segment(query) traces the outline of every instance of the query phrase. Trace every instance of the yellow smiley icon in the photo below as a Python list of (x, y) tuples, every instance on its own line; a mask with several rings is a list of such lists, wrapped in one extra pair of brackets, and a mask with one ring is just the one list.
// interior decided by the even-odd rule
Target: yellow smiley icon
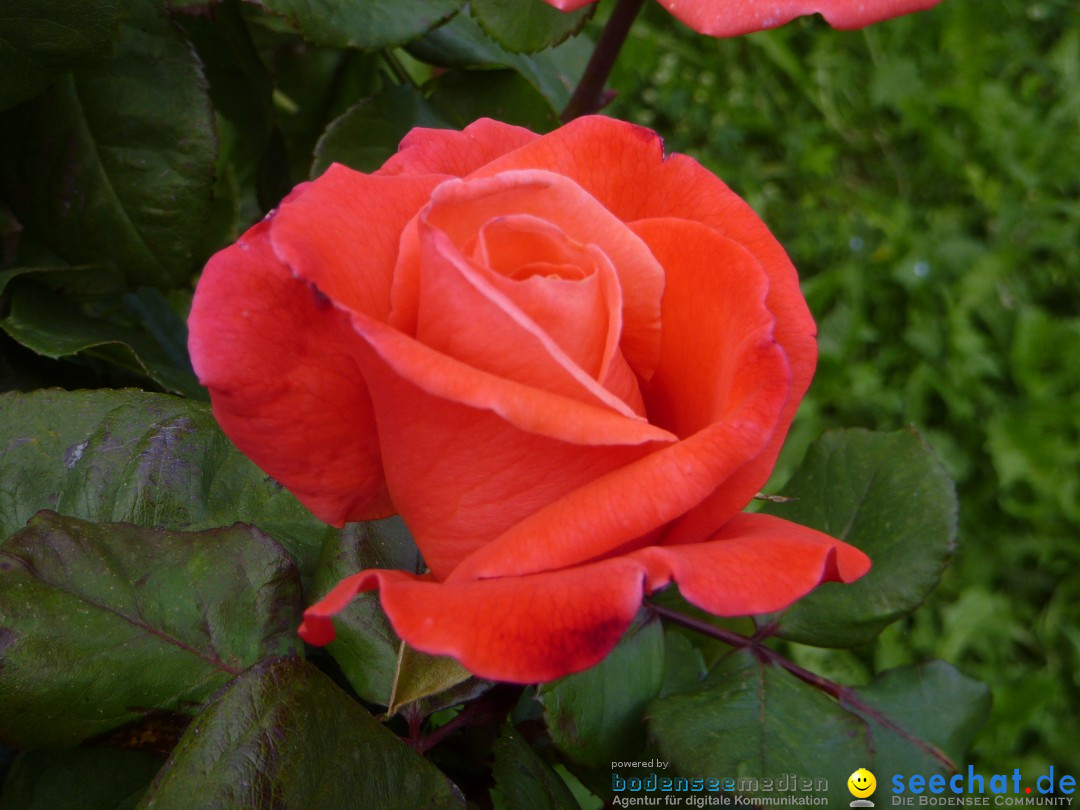
[(864, 768), (858, 768), (849, 778), (847, 783), (850, 793), (857, 798), (866, 798), (873, 794), (876, 788), (876, 779), (873, 773)]

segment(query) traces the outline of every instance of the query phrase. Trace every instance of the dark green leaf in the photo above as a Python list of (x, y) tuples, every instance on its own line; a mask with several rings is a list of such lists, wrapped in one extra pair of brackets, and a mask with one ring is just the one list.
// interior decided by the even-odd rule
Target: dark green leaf
[(332, 122), (316, 145), (311, 177), (321, 175), (331, 163), (338, 162), (360, 171), (370, 172), (376, 170), (397, 151), (400, 140), (414, 127), (450, 128), (451, 124), (438, 115), (431, 105), (418, 90), (409, 85), (391, 85), (375, 96), (360, 101)]
[[(401, 643), (381, 608), (377, 592), (368, 592), (360, 595), (333, 620), (337, 639), (326, 646), (359, 696), (372, 703), (389, 706)], [(420, 557), (409, 533), (399, 518), (391, 518), (383, 521), (353, 524), (327, 537), (315, 576), (315, 599), (321, 598), (342, 579), (366, 568), (394, 568), (418, 572)]]
[(261, 6), (274, 13), (284, 15), (305, 38), (317, 44), (333, 47), (357, 47), (365, 49), (375, 49), (405, 43), (422, 35), (455, 14), (463, 4), (463, 0), (357, 0), (259, 0)]
[(62, 78), (36, 100), (7, 112), (0, 121), (0, 147), (6, 159), (0, 166), (0, 188), (22, 224), (59, 256), (71, 263), (113, 262), (128, 280), (155, 286), (172, 286), (184, 283), (204, 257), (195, 253), (207, 224), (216, 153), (212, 110), (199, 63), (188, 43), (163, 14), (162, 5), (154, 0), (128, 1), (114, 60)]
[(702, 653), (683, 633), (669, 629), (665, 634), (664, 642), (665, 646), (664, 676), (661, 695), (690, 690), (698, 685), (708, 672)]
[(431, 93), (430, 104), (453, 128), (463, 128), (479, 118), (488, 117), (507, 123), (522, 126), (538, 132), (550, 131), (559, 125), (558, 112), (530, 82), (513, 70), (488, 69), (484, 70), (451, 70), (433, 80), (427, 87)]
[[(688, 778), (779, 780), (790, 774), (813, 779), (827, 778), (830, 803), (842, 806), (850, 802), (844, 781), (851, 772), (871, 761), (866, 728), (860, 719), (841, 708), (834, 700), (777, 667), (758, 662), (750, 651), (739, 651), (725, 658), (698, 689), (657, 699), (648, 707), (648, 728), (662, 759), (670, 762), (676, 772)], [(768, 788), (738, 790), (745, 795), (822, 795), (788, 789), (775, 780)]]
[(643, 741), (642, 719), (645, 707), (660, 691), (664, 673), (664, 634), (659, 620), (648, 619), (633, 626), (610, 654), (599, 664), (590, 669), (539, 687), (536, 697), (544, 707), (546, 721), (553, 741), (563, 754), (578, 764), (594, 768), (637, 750)]
[(534, 55), (513, 54), (505, 50), (487, 36), (475, 21), (469, 15), (459, 15), (449, 22), (409, 46), (409, 51), (420, 60), (433, 64), (453, 68), (481, 68), (510, 67), (519, 73), (546, 98), (554, 109), (560, 110), (565, 107), (592, 52), (593, 43), (583, 36), (572, 38), (561, 45)]
[(237, 451), (218, 429), (208, 406), (175, 397), (131, 391), (66, 392), (53, 390), (0, 396), (0, 514), (0, 537), (7, 537), (41, 509), (50, 509), (92, 521), (118, 521), (178, 530), (193, 530), (229, 525), (237, 521), (254, 524), (285, 545), (306, 576), (312, 572), (329, 528), (316, 519), (291, 496)]
[(0, 688), (0, 730), (5, 740), (24, 748), (71, 745), (140, 717), (154, 709), (182, 711), (200, 703), (246, 668), (269, 656), (295, 654), (302, 648), (296, 633), (301, 611), (300, 579), (293, 562), (277, 543), (254, 528), (244, 526), (193, 533), (163, 532), (122, 524), (95, 524), (42, 511), (0, 548), (0, 636), (3, 640)]
[(470, 0), (470, 11), (486, 33), (508, 51), (516, 53), (539, 51), (561, 43), (571, 36), (578, 33), (595, 11), (595, 3), (573, 12), (561, 12), (542, 0)]
[(96, 264), (72, 266), (71, 265), (21, 266), (0, 271), (0, 293), (4, 292), (12, 281), (21, 277), (32, 277), (34, 281), (44, 284), (58, 293), (75, 298), (86, 296), (93, 297), (120, 292), (124, 287), (123, 282), (111, 267), (105, 264)]
[(494, 758), (493, 776), (495, 781), (496, 806), (502, 810), (579, 810), (578, 804), (562, 779), (533, 749), (517, 730), (510, 726), (505, 726), (493, 748)]
[(768, 504), (761, 510), (819, 530), (857, 546), (869, 555), (874, 565), (868, 575), (851, 585), (826, 584), (781, 614), (764, 618), (763, 622), (779, 621), (779, 636), (819, 646), (851, 646), (867, 642), (891, 622), (915, 609), (936, 585), (954, 550), (957, 507), (953, 484), (932, 451), (913, 429), (881, 434), (854, 429), (829, 432), (811, 447), (803, 464), (782, 493), (799, 499), (787, 504)]
[[(171, 300), (157, 288), (141, 287), (134, 290), (125, 292), (122, 299), (125, 314), (150, 333), (174, 367), (191, 372), (192, 368), (187, 348), (188, 334), (185, 321), (177, 311), (178, 305), (185, 319), (190, 308), (191, 292), (177, 291)], [(176, 297), (182, 300), (180, 306), (176, 302)]]
[[(233, 231), (234, 227), (244, 228), (280, 200), (291, 187), (288, 163), (284, 158), (280, 133), (277, 129), (273, 100), (274, 80), (255, 46), (239, 0), (214, 3), (211, 11), (206, 10), (207, 0), (198, 0), (172, 17), (190, 38), (204, 67), (214, 108), (220, 113), (217, 126), (220, 148), (214, 193), (215, 203), (219, 208), (210, 218), (218, 224), (219, 232), (208, 231), (209, 249), (215, 249), (239, 235)], [(172, 0), (169, 8), (177, 10), (176, 0)]]
[(245, 146), (254, 151), (256, 159), (262, 153), (274, 124), (272, 77), (260, 58), (243, 19), (239, 2), (230, 0), (215, 4), (212, 13), (181, 13), (173, 17), (190, 38), (204, 67), (215, 108), (235, 126)]
[(0, 796), (0, 806), (20, 810), (133, 810), (164, 761), (161, 757), (141, 751), (99, 748), (80, 748), (60, 751), (35, 751), (21, 754), (12, 765)]
[(13, 4), (0, 15), (0, 83), (0, 111), (40, 93), (62, 73), (75, 68), (88, 66), (112, 56), (122, 5), (120, 0), (99, 0), (93, 3), (82, 0), (19, 0), (17, 6)]
[(88, 315), (79, 307), (61, 296), (36, 283), (25, 282), (12, 285), (9, 295), (9, 314), (0, 321), (0, 328), (21, 344), (41, 355), (55, 359), (84, 353), (104, 359), (140, 376), (146, 376), (167, 391), (204, 400), (207, 395), (191, 371), (178, 367), (151, 335), (135, 327)]
[(140, 807), (147, 809), (269, 807), (288, 809), (355, 807), (385, 810), (415, 810), (419, 808), (464, 808), (464, 801), (452, 783), (430, 763), (418, 756), (314, 667), (294, 658), (263, 663), (235, 680), (190, 726)]
[(954, 772), (963, 764), (976, 732), (988, 716), (991, 700), (989, 691), (985, 685), (967, 677), (945, 662), (932, 661), (927, 663), (886, 670), (870, 686), (851, 688), (842, 700), (842, 705), (861, 716), (869, 724), (874, 755), (872, 770), (876, 773), (929, 774)]

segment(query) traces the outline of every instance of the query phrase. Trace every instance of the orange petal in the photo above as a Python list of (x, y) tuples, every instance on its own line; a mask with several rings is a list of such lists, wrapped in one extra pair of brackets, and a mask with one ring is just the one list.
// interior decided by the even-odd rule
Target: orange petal
[(338, 527), (347, 521), (379, 518), (394, 513), (386, 490), (371, 403), (356, 354), (363, 344), (352, 328), (348, 316), (331, 306), (327, 298), (292, 276), (270, 247), (271, 220), (254, 225), (238, 242), (212, 257), (196, 289), (189, 321), (189, 350), (200, 381), (210, 389), (215, 418), (235, 445), (258, 466), (290, 490), (319, 518)]
[(756, 339), (747, 338), (738, 346), (736, 364), (749, 384), (722, 418), (690, 437), (597, 478), (527, 516), (461, 562), (448, 579), (452, 581), (533, 573), (567, 566), (625, 551), (650, 540), (660, 528), (700, 503), (748, 459), (757, 455), (768, 441), (786, 397), (788, 380), (784, 357), (763, 327)]
[[(446, 181), (432, 195), (432, 206), (425, 215), (428, 223), (445, 233), (461, 249), (473, 244), (482, 228), (493, 220), (510, 215), (528, 215), (550, 222), (572, 239), (584, 245), (594, 244), (608, 257), (618, 273), (623, 299), (623, 334), (620, 346), (626, 359), (642, 379), (650, 377), (660, 352), (660, 301), (664, 285), (663, 270), (642, 242), (607, 210), (575, 184), (556, 174), (539, 171), (508, 171), (487, 179)], [(419, 244), (408, 230), (403, 238), (402, 249), (392, 289), (393, 325), (410, 334), (415, 330), (416, 297), (418, 293)]]
[(523, 576), (445, 583), (399, 571), (368, 570), (344, 579), (324, 599), (306, 610), (300, 635), (311, 644), (326, 644), (335, 637), (331, 620), (358, 593), (379, 587), (382, 604), (398, 635), (415, 648), (433, 654), (454, 656), (479, 677), (524, 683), (551, 680), (592, 666), (606, 655), (629, 626), (644, 596), (675, 581), (688, 601), (718, 615), (744, 615), (782, 609), (825, 581), (853, 581), (868, 571), (869, 561), (861, 551), (816, 531), (769, 516), (740, 514), (705, 543), (671, 547), (649, 547), (622, 557), (551, 572)]
[[(507, 170), (540, 168), (566, 176), (587, 191), (623, 222), (668, 217), (701, 222), (746, 248), (759, 261), (769, 279), (768, 308), (777, 318), (775, 338), (782, 346), (791, 370), (792, 413), (810, 383), (816, 362), (815, 326), (800, 290), (797, 274), (784, 250), (753, 210), (718, 178), (690, 157), (675, 154), (664, 157), (662, 139), (649, 129), (602, 116), (584, 116), (492, 162), (476, 171), (472, 177), (488, 177)], [(766, 464), (771, 468), (776, 454)]]
[[(612, 367), (621, 361), (621, 367), (629, 370), (619, 348), (622, 326), (622, 295), (617, 274), (609, 259), (594, 245), (585, 246), (571, 239), (553, 224), (529, 215), (511, 215), (490, 221), (480, 230), (474, 250), (475, 258), (489, 283), (521, 309), (539, 328), (552, 337), (579, 367), (593, 378), (620, 386), (624, 381)], [(640, 391), (631, 399), (640, 404)], [(636, 379), (632, 390), (637, 391)]]
[(478, 178), (503, 171), (541, 166), (571, 178), (626, 223), (644, 219), (686, 219), (704, 224), (745, 247), (758, 260), (769, 280), (766, 307), (776, 318), (774, 337), (786, 356), (791, 375), (790, 394), (769, 443), (743, 470), (733, 473), (726, 486), (695, 515), (691, 515), (671, 532), (672, 542), (692, 542), (745, 504), (745, 500), (768, 478), (795, 411), (809, 385), (817, 361), (816, 328), (800, 290), (797, 275), (787, 255), (755, 213), (718, 178), (689, 157), (674, 154), (664, 159), (661, 138), (647, 129), (600, 116), (582, 117), (534, 142), (500, 158), (473, 175)]
[[(663, 315), (665, 330), (660, 363), (644, 394), (652, 422), (686, 439), (589, 483), (557, 502), (545, 506), (469, 557), (451, 576), (452, 580), (534, 573), (619, 552), (700, 504), (708, 495), (726, 489), (728, 479), (768, 445), (788, 397), (789, 379), (785, 358), (773, 339), (773, 318), (765, 307), (767, 280), (760, 266), (748, 252), (704, 225), (672, 220), (643, 227), (643, 234), (657, 242), (667, 274)], [(756, 490), (735, 494), (739, 504), (691, 539), (700, 540), (746, 503)]]
[(300, 635), (312, 644), (326, 644), (334, 638), (329, 616), (342, 609), (355, 594), (378, 587), (384, 609), (399, 636), (416, 649), (433, 654), (453, 656), (479, 677), (522, 683), (546, 681), (594, 666), (611, 650), (628, 627), (642, 602), (643, 569), (638, 563), (624, 559), (547, 574), (455, 584), (435, 583), (398, 571), (366, 571), (342, 581), (325, 599), (306, 610)]
[[(661, 364), (645, 395), (651, 421), (684, 436), (715, 419), (725, 409), (724, 397), (741, 385), (756, 384), (758, 372), (732, 367), (727, 361), (727, 355), (715, 347), (731, 347), (745, 336), (758, 335), (762, 316), (772, 320), (770, 305), (778, 300), (762, 265), (745, 248), (706, 225), (672, 218), (639, 220), (631, 226), (664, 265), (668, 275), (663, 306), (664, 338)], [(743, 508), (768, 479), (780, 447), (805, 388), (796, 388), (794, 378), (778, 419), (760, 453), (745, 459), (706, 501), (678, 521), (669, 531), (665, 543), (696, 542)], [(791, 341), (780, 346), (795, 353), (795, 367), (806, 370), (806, 350), (814, 351), (812, 332), (808, 343)], [(783, 330), (782, 316), (776, 319), (775, 333)], [(797, 382), (804, 387), (808, 380), (805, 376)]]
[(298, 276), (314, 284), (336, 304), (385, 320), (389, 314), (391, 285), (402, 230), (428, 200), (433, 189), (445, 178), (432, 175), (420, 177), (383, 177), (364, 174), (335, 163), (322, 176), (306, 185), (302, 194), (294, 194), (282, 202), (272, 222), (271, 239), (277, 256)]
[[(534, 322), (478, 268), (465, 259), (442, 233), (422, 224), (417, 340), (426, 347), (500, 378), (611, 410), (629, 419), (641, 419), (627, 404), (606, 389), (567, 354), (554, 337)], [(600, 312), (590, 311), (587, 316), (606, 325), (609, 315), (605, 307)], [(596, 348), (595, 366), (602, 364), (603, 344)], [(578, 355), (589, 347), (572, 346)], [(602, 306), (608, 302), (596, 298), (596, 304)]]
[(717, 37), (729, 37), (777, 27), (799, 16), (820, 12), (834, 28), (845, 30), (859, 28), (897, 16), (931, 8), (941, 0), (821, 0), (769, 0), (765, 2), (757, 0), (658, 0), (666, 9), (691, 28), (706, 35)]
[(526, 129), (485, 118), (474, 122), (461, 131), (423, 128), (413, 128), (400, 143), (398, 151), (375, 173), (379, 175), (411, 175), (434, 174), (464, 176), (497, 158), (540, 137)]
[(411, 529), (428, 565), (440, 579), (447, 577), (460, 560), (543, 505), (559, 499), (582, 484), (637, 459), (675, 437), (647, 422), (479, 371), (434, 350), (384, 324), (357, 315), (353, 324), (374, 350), (365, 359), (364, 372), (371, 385), (388, 484), (398, 510)]
[(677, 582), (681, 593), (689, 602), (715, 615), (732, 616), (770, 612), (783, 609), (825, 581), (852, 582), (870, 569), (870, 559), (860, 550), (815, 530), (771, 516), (739, 513), (705, 542), (682, 545), (649, 547), (630, 554), (629, 558), (642, 562), (649, 571), (647, 589), (653, 591), (670, 581)]

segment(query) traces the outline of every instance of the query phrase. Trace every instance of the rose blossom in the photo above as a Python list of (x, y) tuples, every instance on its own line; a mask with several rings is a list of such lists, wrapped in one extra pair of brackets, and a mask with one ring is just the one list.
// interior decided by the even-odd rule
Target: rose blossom
[(431, 570), (423, 575), (372, 569), (347, 578), (306, 613), (300, 635), (315, 645), (333, 640), (331, 618), (359, 592), (375, 588), (398, 635), (418, 650), (455, 656), (479, 676), (525, 682), (550, 679), (594, 665), (628, 628), (645, 595), (676, 581), (685, 599), (717, 615), (742, 615), (778, 610), (827, 580), (852, 581), (870, 567), (865, 554), (824, 534), (774, 517), (739, 512), (766, 481), (816, 362), (815, 329), (787, 255), (754, 213), (717, 178), (685, 155), (665, 156), (656, 133), (608, 118), (588, 116), (543, 136), (487, 119), (459, 131), (414, 129), (383, 168), (369, 176), (338, 165), (292, 192), (276, 211), (210, 260), (196, 291), (190, 322), (190, 351), (200, 380), (210, 389), (215, 417), (236, 445), (322, 519), (335, 525), (401, 513)]
[[(860, 28), (894, 17), (931, 8), (942, 0), (659, 0), (660, 4), (681, 21), (697, 32), (716, 37), (731, 37), (782, 26), (799, 16), (820, 12), (833, 28), (844, 30)], [(546, 0), (551, 6), (567, 12), (581, 8), (597, 0)]]

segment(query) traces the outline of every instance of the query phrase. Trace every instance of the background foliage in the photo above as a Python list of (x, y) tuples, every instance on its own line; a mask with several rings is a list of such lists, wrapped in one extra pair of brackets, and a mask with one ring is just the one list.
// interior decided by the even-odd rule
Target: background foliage
[(611, 80), (621, 92), (608, 111), (662, 131), (669, 149), (693, 155), (746, 197), (790, 252), (819, 325), (821, 362), (786, 451), (792, 465), (806, 442), (831, 425), (894, 429), (911, 422), (929, 439), (957, 484), (960, 506), (959, 553), (926, 607), (888, 629), (874, 646), (857, 651), (843, 664), (853, 672), (934, 656), (943, 658), (990, 685), (995, 705), (975, 747), (975, 760), (988, 772), (1043, 772), (1051, 765), (1080, 770), (1076, 741), (1080, 731), (1080, 586), (1072, 574), (1080, 563), (1080, 213), (1080, 19), (1071, 0), (947, 2), (931, 11), (850, 33), (832, 32), (810, 19), (738, 39), (709, 42), (646, 6)]
[[(859, 763), (875, 733), (883, 768), (909, 772), (942, 766), (880, 723), (899, 707), (918, 719), (907, 729), (953, 759), (988, 773), (1079, 771), (1080, 588), (1071, 576), (1080, 556), (1080, 364), (1080, 24), (1073, 0), (947, 0), (934, 10), (855, 32), (832, 32), (818, 18), (727, 41), (692, 34), (652, 3), (636, 23), (609, 84), (620, 92), (606, 112), (659, 130), (671, 150), (692, 154), (749, 200), (792, 254), (820, 329), (821, 365), (770, 488), (802, 499), (767, 509), (825, 529), (849, 525), (880, 566), (846, 596), (823, 593), (781, 616), (758, 619), (781, 635), (756, 656), (644, 615), (613, 655), (594, 670), (525, 692), (478, 682), (454, 666), (404, 654), (373, 600), (359, 600), (342, 619), (337, 646), (305, 654), (292, 632), (301, 606), (358, 566), (416, 566), (416, 551), (398, 524), (326, 528), (235, 451), (215, 427), (186, 357), (184, 321), (201, 264), (298, 184), (336, 160), (367, 170), (380, 165), (412, 125), (461, 127), (483, 114), (546, 131), (556, 126), (610, 7), (561, 16), (538, 1), (339, 2), (312, 3), (188, 0), (25, 0), (18, 16), (0, 19), (0, 390), (102, 389), (92, 393), (9, 393), (0, 400), (0, 677), (0, 767), (8, 768), (4, 806), (186, 806), (197, 787), (206, 802), (248, 802), (262, 784), (294, 804), (317, 795), (328, 806), (362, 797), (373, 806), (459, 806), (463, 796), (500, 807), (595, 807), (610, 790), (610, 759), (655, 750), (683, 767), (721, 776), (742, 764), (804, 770)], [(915, 424), (958, 485), (959, 541), (941, 587), (931, 590), (953, 549), (954, 503), (946, 476), (907, 424)], [(879, 482), (867, 504), (845, 497), (859, 476)], [(850, 687), (825, 694), (805, 683), (816, 674)], [(386, 725), (371, 718), (388, 702), (405, 711)], [(826, 428), (863, 426), (892, 432), (836, 431), (807, 450)], [(749, 620), (713, 629), (754, 633)], [(656, 610), (687, 609), (673, 593)], [(100, 747), (36, 750), (88, 740)]]

